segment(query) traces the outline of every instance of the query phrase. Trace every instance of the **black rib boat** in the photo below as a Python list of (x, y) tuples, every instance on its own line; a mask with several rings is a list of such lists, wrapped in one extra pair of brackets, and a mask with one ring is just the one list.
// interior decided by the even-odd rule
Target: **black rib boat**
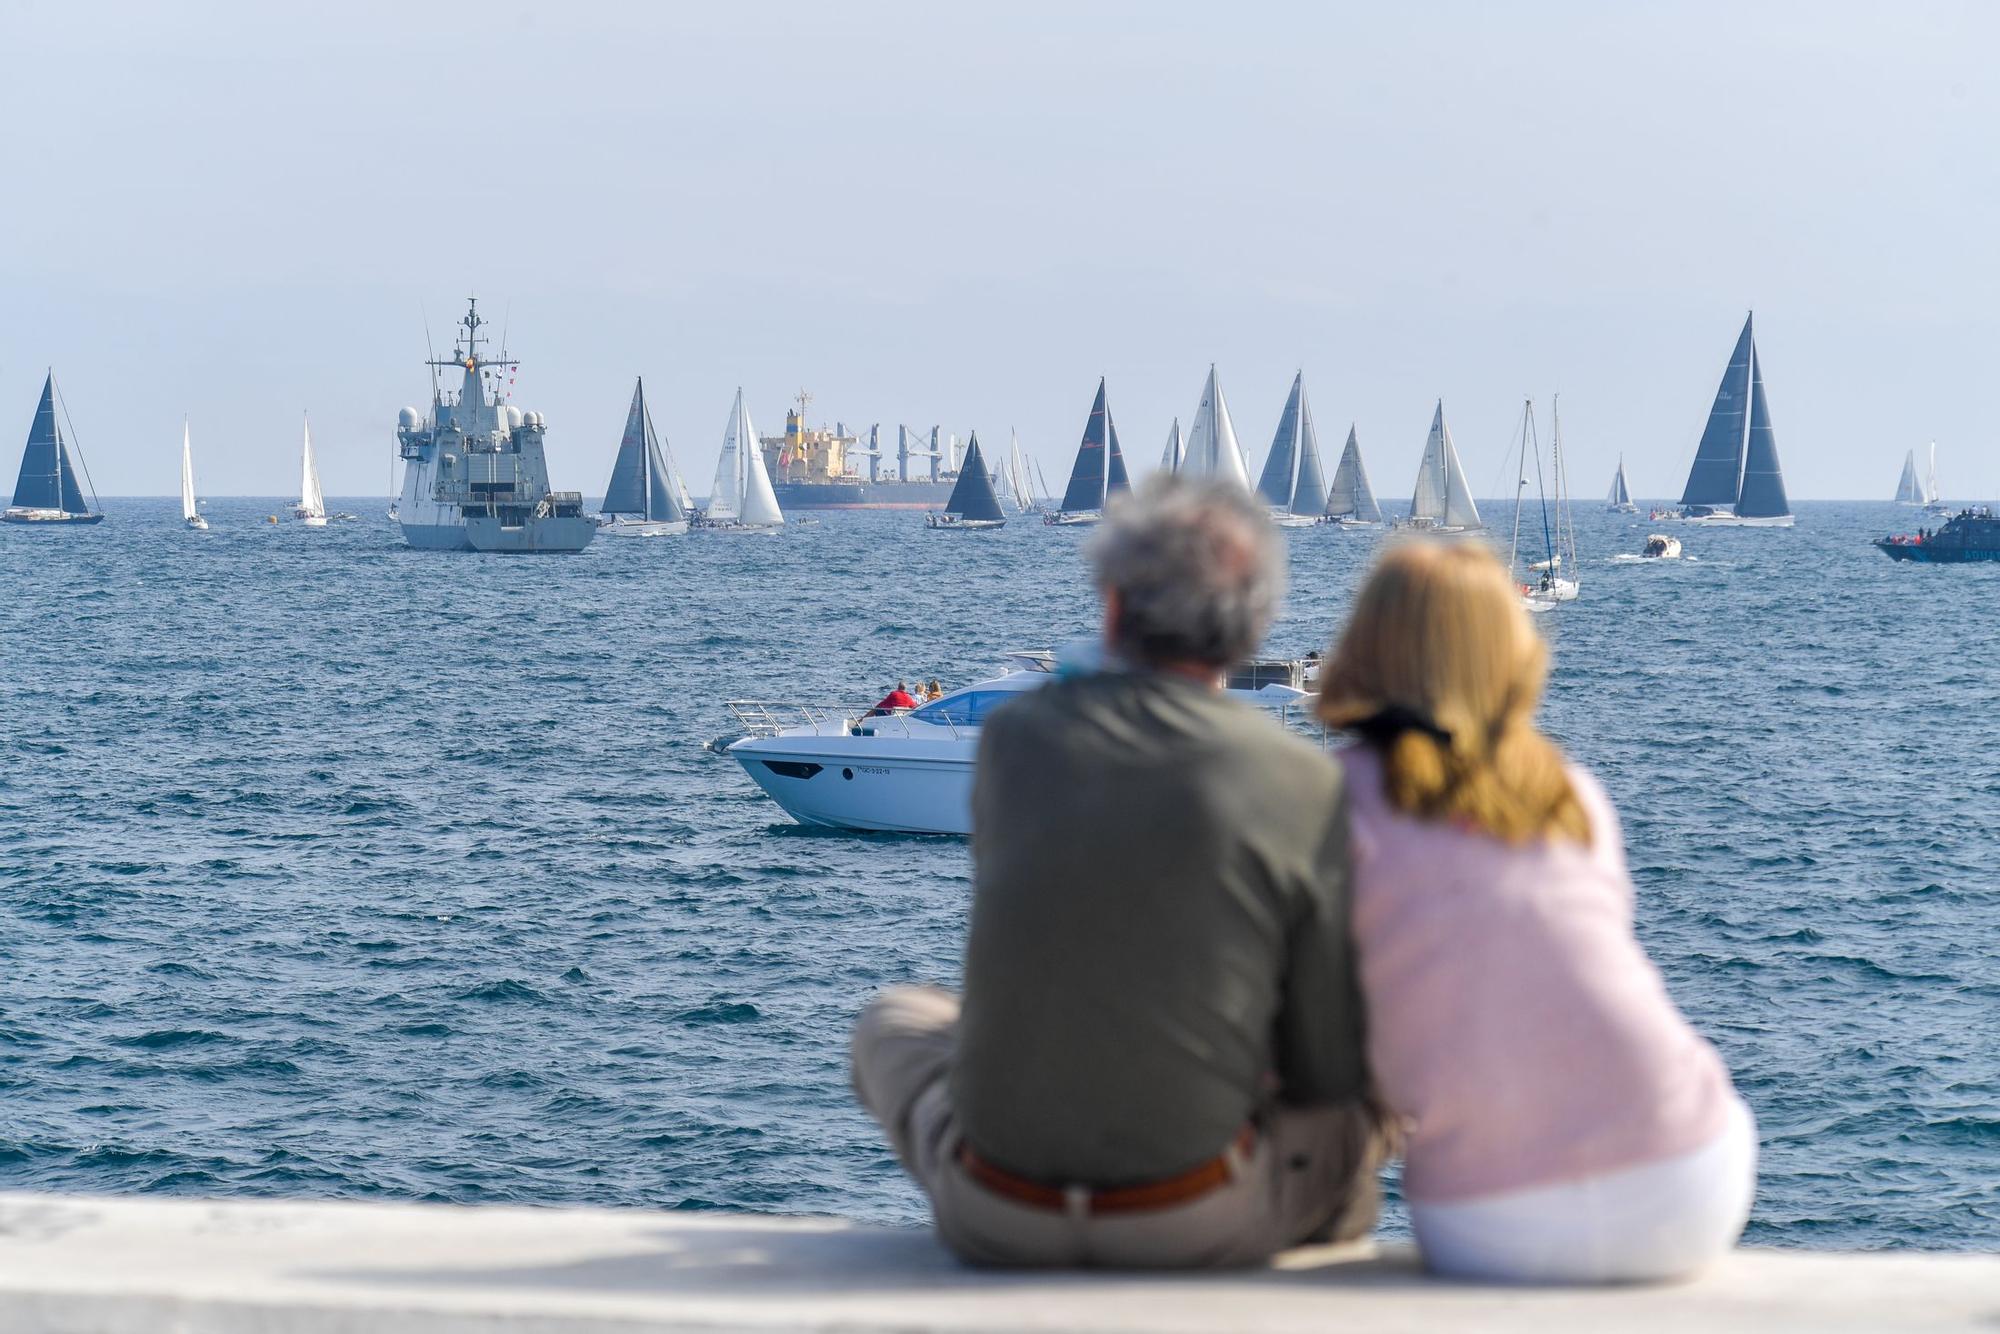
[(1982, 561), (2000, 561), (2000, 520), (1989, 507), (1963, 510), (1949, 519), (1937, 530), (1921, 530), (1915, 535), (1890, 536), (1877, 540), (1874, 545), (1893, 560), (1926, 563), (1962, 563)]

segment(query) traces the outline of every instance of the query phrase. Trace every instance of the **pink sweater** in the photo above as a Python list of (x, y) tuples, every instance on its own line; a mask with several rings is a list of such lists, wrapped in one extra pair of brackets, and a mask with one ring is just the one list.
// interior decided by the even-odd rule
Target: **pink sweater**
[(1364, 746), (1343, 751), (1351, 802), (1354, 859), (1353, 922), (1368, 1017), (1369, 1054), (1383, 1098), (1407, 1128), (1405, 1194), (1417, 1202), (1445, 1202), (1573, 1180), (1692, 1151), (1723, 1132), (1733, 1088), (1718, 1055), (1681, 1017), (1633, 934), (1633, 895), (1616, 816), (1595, 780), (1572, 766), (1570, 773), (1595, 834), (1591, 849), (1563, 840), (1512, 847), (1490, 837), (1392, 810), (1383, 796), (1379, 756)]

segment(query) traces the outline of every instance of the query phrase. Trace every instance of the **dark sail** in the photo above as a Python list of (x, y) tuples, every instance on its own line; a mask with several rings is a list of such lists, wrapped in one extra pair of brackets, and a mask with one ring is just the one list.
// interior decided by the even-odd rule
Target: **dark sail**
[(78, 514), (88, 511), (67, 449), (58, 432), (51, 375), (45, 384), (23, 456), (12, 503), (15, 507), (55, 510)]
[(1302, 374), (1296, 376), (1287, 400), (1264, 468), (1258, 484), (1258, 494), (1272, 508), (1289, 511), (1293, 500), (1294, 477), (1299, 446), (1302, 391)]
[(1108, 403), (1105, 410), (1106, 429), (1109, 442), (1109, 477), (1106, 492), (1106, 501), (1111, 495), (1130, 490), (1130, 483), (1115, 426), (1108, 409)]
[(1923, 505), (1926, 499), (1923, 489), (1918, 480), (1914, 462), (1914, 450), (1906, 452), (1906, 457), (1894, 498), (1895, 503), (1910, 505)]
[(1740, 518), (1767, 518), (1788, 515), (1790, 510), (1782, 479), (1761, 373), (1761, 366), (1753, 348), (1751, 366), (1751, 393), (1748, 435), (1741, 489), (1735, 512)]
[(965, 457), (961, 464), (959, 476), (944, 511), (965, 520), (982, 521), (1004, 521), (1004, 515), (974, 431), (970, 439)]
[(648, 488), (645, 409), (642, 379), (636, 386), (610, 480), (607, 485), (602, 507), (605, 514), (649, 515), (647, 501)]
[(1122, 456), (1116, 454), (1115, 431), (1110, 428), (1105, 381), (1101, 378), (1061, 507), (1064, 512), (1095, 512), (1103, 510), (1107, 497), (1107, 441), (1110, 445), (1114, 466), (1110, 476), (1112, 483), (1119, 487), (1126, 485)]
[(1719, 387), (1680, 503), (1687, 506), (1730, 506), (1737, 502), (1744, 462), (1745, 413), (1749, 405), (1749, 391), (1753, 346), (1751, 317), (1746, 320)]
[(1621, 456), (1608, 498), (1608, 503), (1615, 506), (1622, 506), (1632, 503), (1622, 462)]
[(601, 509), (606, 514), (639, 516), (649, 521), (678, 522), (687, 518), (678, 500), (678, 490), (664, 461), (643, 396), (643, 379), (637, 383), (613, 470)]

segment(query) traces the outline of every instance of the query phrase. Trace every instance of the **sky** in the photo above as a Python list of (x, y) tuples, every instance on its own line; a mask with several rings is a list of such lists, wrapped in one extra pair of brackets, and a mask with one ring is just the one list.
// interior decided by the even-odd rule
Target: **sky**
[(515, 3), (141, 4), (6, 0), (0, 22), (0, 466), (9, 472), (51, 364), (100, 494), (172, 494), (185, 414), (204, 494), (294, 494), (301, 412), (309, 411), (328, 494), (386, 495), (397, 409), (427, 402), (426, 324), (441, 348), (473, 293), (521, 360), (514, 402), (545, 414), (555, 484), (600, 494), (637, 376), (697, 495), (706, 491), (736, 386), (766, 432), (803, 387), (824, 419), (1018, 435), (1059, 488), (1101, 374), (1126, 453), (1150, 467), (1175, 416), (1187, 423), (1214, 362), (1253, 470), (1261, 466), (1293, 374), (1302, 369), (1329, 466), (1352, 421), (1379, 493), (1407, 497), (1434, 403), (1440, 396), (1477, 493), (1503, 494), (1522, 400), (1559, 394), (1576, 491), (1601, 494), (1621, 453), (1640, 498), (1677, 497), (1737, 329), (1752, 307), (1780, 454), (1793, 498), (1889, 498), (1905, 451), (1935, 439), (1947, 497), (1994, 498), (2000, 485), (1984, 397), (2000, 327), (1998, 6), (1942, 3), (1054, 4)]

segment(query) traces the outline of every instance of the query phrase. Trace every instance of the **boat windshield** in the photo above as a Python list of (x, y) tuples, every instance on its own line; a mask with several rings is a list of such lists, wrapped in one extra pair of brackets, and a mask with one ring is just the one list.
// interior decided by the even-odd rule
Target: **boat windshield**
[(1018, 689), (1000, 690), (971, 689), (960, 692), (926, 704), (909, 715), (914, 720), (930, 724), (960, 727), (980, 725), (994, 708), (1021, 693)]

